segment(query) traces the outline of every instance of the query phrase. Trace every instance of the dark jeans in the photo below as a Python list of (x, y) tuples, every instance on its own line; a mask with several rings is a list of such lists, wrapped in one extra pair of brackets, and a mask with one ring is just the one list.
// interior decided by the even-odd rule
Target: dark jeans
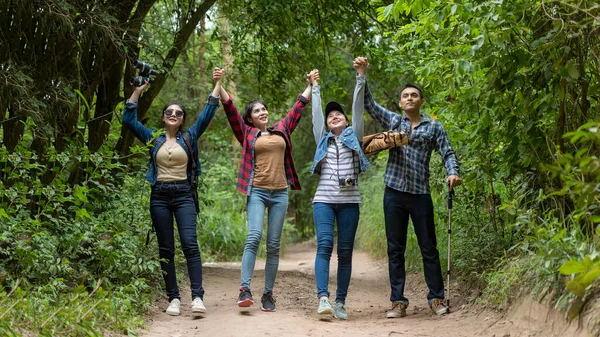
[(150, 205), (150, 211), (158, 242), (160, 262), (166, 287), (166, 291), (169, 302), (176, 298), (180, 298), (179, 290), (177, 285), (176, 272), (174, 262), (175, 248), (173, 215), (176, 220), (182, 249), (186, 258), (191, 287), (192, 299), (199, 297), (203, 300), (204, 292), (202, 285), (202, 265), (196, 231), (196, 211), (188, 181), (170, 182), (159, 182), (153, 184)]
[(422, 256), (423, 261), (425, 278), (429, 291), (428, 296), (429, 304), (434, 299), (444, 299), (443, 279), (435, 234), (434, 215), (432, 200), (429, 194), (418, 195), (402, 192), (386, 187), (384, 195), (384, 209), (386, 232), (388, 248), (388, 262), (391, 291), (390, 301), (400, 301), (408, 306), (408, 300), (404, 295), (404, 289), (406, 276), (404, 255), (406, 247), (409, 215), (413, 223), (414, 229)]
[(337, 277), (337, 281), (336, 302), (345, 303), (351, 276), (352, 268), (352, 260), (355, 237), (358, 225), (360, 212), (358, 204), (342, 204), (314, 203), (313, 208), (313, 213), (317, 238), (317, 250), (315, 262), (315, 275), (317, 287), (317, 297), (329, 296), (328, 286), (330, 262), (334, 244), (334, 223), (337, 223), (337, 232), (338, 236), (337, 247), (338, 268)]

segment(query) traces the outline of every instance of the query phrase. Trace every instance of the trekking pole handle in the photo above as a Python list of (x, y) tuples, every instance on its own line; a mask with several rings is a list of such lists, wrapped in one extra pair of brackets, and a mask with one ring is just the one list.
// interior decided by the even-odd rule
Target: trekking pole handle
[[(449, 189), (448, 200), (448, 208), (449, 210), (452, 209), (453, 203), (454, 191), (452, 188), (450, 191)], [(447, 184), (448, 188), (450, 188), (450, 185), (448, 181)]]

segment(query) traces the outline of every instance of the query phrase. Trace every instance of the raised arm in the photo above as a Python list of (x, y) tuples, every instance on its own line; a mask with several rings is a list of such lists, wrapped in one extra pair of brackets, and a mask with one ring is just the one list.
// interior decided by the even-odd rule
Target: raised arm
[(325, 121), (322, 109), (320, 93), (320, 87), (318, 83), (319, 77), (318, 70), (316, 74), (316, 79), (310, 76), (312, 75), (307, 73), (307, 80), (311, 83), (312, 87), (312, 115), (313, 133), (316, 144), (318, 145), (321, 139), (325, 133)]
[[(219, 86), (219, 93), (222, 104), (223, 103), (229, 102), (230, 96), (226, 91), (224, 87), (223, 87), (221, 83)], [(214, 68), (216, 70), (221, 70), (221, 78), (224, 73), (224, 69)], [(213, 71), (213, 78), (215, 75), (215, 71)]]
[[(216, 67), (213, 70), (213, 79), (215, 83), (215, 87), (214, 88), (211, 95), (218, 98), (220, 97), (221, 91), (224, 91), (222, 87), (222, 79), (224, 72), (224, 70)], [(228, 96), (226, 92), (224, 94)]]
[[(239, 143), (243, 145), (244, 140), (244, 136), (247, 130), (247, 126), (245, 124), (230, 95), (229, 95), (221, 84), (219, 86), (220, 98), (229, 124), (235, 136)], [(213, 72), (213, 79), (217, 73)]]
[(126, 101), (125, 108), (122, 120), (122, 124), (128, 128), (142, 143), (146, 143), (152, 138), (152, 134), (154, 130), (146, 127), (138, 121), (137, 117), (138, 101), (141, 94), (148, 84), (147, 82), (139, 87), (135, 87), (130, 98)]
[[(363, 142), (362, 141), (364, 134), (364, 120), (363, 116), (364, 112), (364, 93), (365, 85), (359, 85), (357, 80), (353, 96), (352, 113), (352, 127), (359, 141)], [(368, 62), (366, 66), (359, 64), (355, 63), (352, 65), (357, 72), (358, 76), (362, 76), (364, 79), (364, 76), (368, 67)]]
[(360, 67), (361, 71), (357, 72), (357, 76), (356, 80), (357, 82), (355, 90), (364, 87), (364, 107), (372, 118), (380, 124), (383, 128), (388, 130), (391, 129), (395, 122), (399, 120), (400, 115), (388, 110), (376, 103), (372, 97), (369, 87), (366, 81), (366, 72), (369, 66), (367, 58), (362, 57), (357, 57), (355, 60), (353, 65)]
[[(309, 84), (302, 94), (301, 95), (308, 100), (309, 99), (310, 99), (311, 94), (312, 80), (309, 80)], [(308, 75), (307, 78), (315, 76), (315, 72), (317, 75), (317, 79), (318, 77), (318, 71), (317, 69), (313, 69)]]

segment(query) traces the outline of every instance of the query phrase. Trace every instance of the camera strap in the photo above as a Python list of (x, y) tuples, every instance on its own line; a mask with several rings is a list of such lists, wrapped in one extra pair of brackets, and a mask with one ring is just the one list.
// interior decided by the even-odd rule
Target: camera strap
[[(336, 150), (337, 172), (338, 182), (340, 178), (339, 171), (340, 171), (339, 166), (339, 158), (340, 154), (339, 152), (339, 148), (337, 144), (337, 141), (334, 137), (334, 143)], [(355, 151), (350, 148), (350, 150), (352, 154), (352, 168), (353, 178), (356, 177), (355, 179), (358, 180), (358, 174), (356, 174), (355, 155)]]

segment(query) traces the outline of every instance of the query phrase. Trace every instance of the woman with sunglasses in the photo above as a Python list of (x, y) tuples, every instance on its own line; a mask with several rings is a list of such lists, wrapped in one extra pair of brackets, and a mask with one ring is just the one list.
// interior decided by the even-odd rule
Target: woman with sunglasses
[[(341, 105), (333, 100), (325, 106), (325, 116), (322, 112), (319, 82), (312, 85), (312, 111), (313, 133), (317, 148), (310, 172), (319, 175), (320, 179), (313, 200), (313, 214), (317, 239), (317, 249), (314, 267), (319, 304), (317, 312), (321, 315), (333, 316), (346, 321), (348, 317), (345, 306), (352, 270), (352, 258), (355, 238), (359, 221), (361, 198), (358, 186), (358, 175), (371, 165), (361, 149), (361, 142), (363, 135), (363, 95), (364, 87), (355, 89), (352, 108), (352, 125), (350, 125)], [(328, 288), (330, 261), (334, 246), (335, 226), (337, 224), (337, 285), (335, 307), (330, 305)]]
[[(250, 286), (256, 260), (256, 256), (262, 235), (265, 210), (268, 209), (267, 237), (266, 242), (265, 284), (261, 302), (261, 310), (272, 313), (276, 308), (273, 290), (279, 263), (280, 240), (288, 206), (288, 186), (298, 191), (300, 187), (292, 156), (291, 134), (298, 125), (305, 107), (309, 100), (311, 91), (310, 84), (297, 98), (295, 103), (284, 118), (269, 127), (269, 113), (265, 101), (258, 99), (247, 103), (242, 117), (225, 89), (221, 88), (221, 100), (229, 123), (236, 138), (242, 146), (242, 153), (236, 189), (247, 196), (246, 210), (248, 231), (242, 259), (240, 292), (237, 303), (239, 307), (248, 307), (254, 304)], [(315, 80), (316, 69), (309, 74), (310, 82)]]
[(192, 154), (198, 152), (197, 140), (204, 132), (214, 116), (219, 103), (219, 96), (221, 85), (222, 70), (214, 68), (213, 73), (215, 87), (206, 104), (193, 125), (184, 132), (182, 128), (186, 117), (186, 111), (182, 104), (177, 102), (168, 102), (162, 110), (162, 121), (163, 129), (153, 141), (154, 130), (143, 125), (137, 119), (138, 100), (147, 83), (139, 87), (135, 87), (131, 96), (126, 102), (123, 123), (144, 145), (152, 140), (153, 146), (150, 151), (149, 170), (145, 178), (152, 186), (150, 209), (153, 228), (155, 229), (159, 248), (159, 255), (169, 303), (165, 313), (175, 316), (180, 314), (180, 297), (174, 262), (175, 250), (173, 216), (176, 220), (182, 249), (186, 258), (192, 294), (191, 310), (193, 314), (201, 314), (207, 312), (203, 302), (204, 292), (202, 284), (202, 264), (197, 240), (196, 223), (197, 212), (191, 188), (192, 178), (200, 174), (200, 164), (197, 157)]

